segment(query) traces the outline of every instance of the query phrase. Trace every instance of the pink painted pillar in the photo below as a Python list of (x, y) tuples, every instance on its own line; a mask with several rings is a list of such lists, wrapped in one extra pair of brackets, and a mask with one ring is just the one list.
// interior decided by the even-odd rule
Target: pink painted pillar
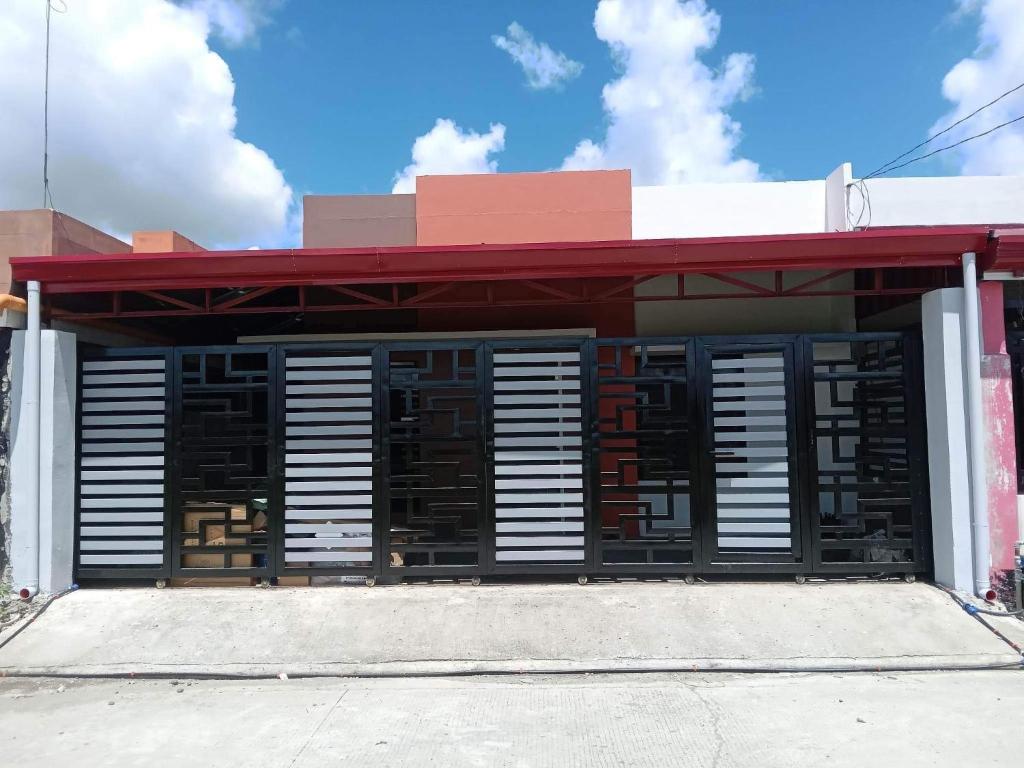
[(1009, 597), (1013, 587), (1011, 577), (1014, 564), (1014, 546), (1020, 537), (1017, 520), (1017, 478), (1016, 445), (1011, 363), (1006, 347), (1003, 283), (993, 281), (981, 281), (979, 287), (982, 341), (981, 348), (982, 401), (986, 439), (986, 464), (991, 551), (991, 576), (993, 585), (1003, 598)]

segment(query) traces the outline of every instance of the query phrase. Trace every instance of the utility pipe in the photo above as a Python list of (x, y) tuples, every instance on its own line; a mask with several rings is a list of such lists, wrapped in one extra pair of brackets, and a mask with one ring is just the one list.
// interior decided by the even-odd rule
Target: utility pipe
[(963, 253), (962, 260), (964, 293), (963, 301), (968, 405), (970, 482), (975, 594), (987, 600), (993, 599), (990, 577), (990, 541), (987, 494), (982, 396), (980, 337), (976, 253)]
[(31, 599), (39, 591), (40, 473), (39, 453), (40, 441), (40, 376), (41, 324), (40, 283), (36, 281), (27, 281), (27, 315), (23, 359), (22, 383), (23, 387), (19, 432), (19, 439), (24, 445), (23, 455), (29, 457), (25, 469), (25, 479), (24, 510), (18, 512), (29, 516), (25, 524), (20, 526), (19, 535), (24, 535), (24, 542), (17, 544), (25, 561), (19, 592), (21, 599)]

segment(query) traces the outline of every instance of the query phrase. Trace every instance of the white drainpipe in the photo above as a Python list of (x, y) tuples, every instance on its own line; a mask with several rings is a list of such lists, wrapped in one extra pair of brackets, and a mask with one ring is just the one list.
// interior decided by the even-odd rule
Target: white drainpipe
[(39, 457), (40, 433), (40, 369), (41, 327), (40, 282), (30, 280), (27, 284), (27, 318), (23, 362), (23, 396), (19, 432), (24, 429), (19, 438), (24, 441), (26, 455), (30, 457), (27, 468), (25, 503), (25, 511), (30, 517), (29, 523), (21, 528), (26, 537), (24, 543), (19, 543), (19, 547), (29, 562), (29, 578), (19, 586), (19, 594), (24, 599), (29, 599), (37, 594), (39, 589), (40, 472)]
[(976, 254), (968, 252), (962, 256), (964, 295), (964, 308), (968, 405), (971, 506), (975, 594), (985, 599), (991, 599), (990, 564), (990, 539), (988, 514), (983, 417), (979, 313)]

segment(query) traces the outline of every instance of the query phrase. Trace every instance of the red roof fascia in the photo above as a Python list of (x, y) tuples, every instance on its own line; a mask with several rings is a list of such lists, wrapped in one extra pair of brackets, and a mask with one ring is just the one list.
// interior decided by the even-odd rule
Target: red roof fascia
[(51, 257), (23, 257), (11, 259), (14, 280), (40, 280), (46, 293), (67, 293), (200, 288), (430, 282), (599, 277), (774, 270), (829, 270), (849, 268), (957, 266), (964, 251), (986, 252), (990, 230), (986, 226), (884, 228), (856, 232), (683, 239), (327, 249), (218, 251), (148, 254), (98, 254)]
[(1014, 228), (1016, 229), (998, 230), (993, 234), (997, 235), (990, 246), (988, 263), (984, 265), (987, 270), (1014, 272), (1019, 273), (1024, 271), (1024, 228)]

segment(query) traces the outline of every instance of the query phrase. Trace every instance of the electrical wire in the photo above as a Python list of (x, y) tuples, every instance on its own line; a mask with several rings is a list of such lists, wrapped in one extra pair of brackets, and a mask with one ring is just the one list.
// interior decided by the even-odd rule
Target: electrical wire
[(882, 175), (949, 150), (971, 141), (988, 135), (1002, 128), (1020, 121), (1024, 119), (1024, 113), (1012, 119), (999, 124), (985, 131), (965, 138), (952, 144), (948, 145), (919, 156), (910, 159), (903, 163), (887, 167), (883, 170), (874, 172), (863, 177), (862, 181)]
[(991, 101), (979, 107), (969, 114), (953, 123), (937, 133), (893, 159), (869, 174), (865, 178), (870, 178), (876, 175), (887, 172), (888, 167), (938, 138), (969, 119), (1015, 92), (1024, 88), (1024, 82), (1023, 82), (1010, 89), (1004, 92)]

